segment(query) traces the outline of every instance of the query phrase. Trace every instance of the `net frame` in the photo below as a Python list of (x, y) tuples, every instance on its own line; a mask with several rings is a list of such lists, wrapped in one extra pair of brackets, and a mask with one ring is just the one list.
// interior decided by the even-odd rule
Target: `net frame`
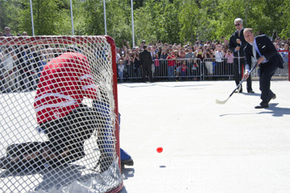
[[(117, 78), (116, 55), (116, 49), (114, 41), (110, 36), (38, 36), (34, 37), (28, 36), (18, 36), (16, 37), (0, 37), (0, 46), (12, 46), (35, 45), (46, 45), (53, 44), (72, 45), (89, 44), (87, 43), (99, 44), (100, 40), (105, 41), (110, 45), (110, 53), (111, 51), (110, 59), (112, 70), (113, 77), (112, 77), (112, 89), (114, 104), (114, 114), (112, 118), (114, 119), (114, 125), (115, 149), (117, 158), (117, 165), (120, 173), (121, 170), (120, 155), (119, 130), (118, 109), (117, 86)], [(108, 192), (117, 192), (123, 188), (123, 182), (122, 182), (116, 186), (111, 188)], [(101, 176), (102, 178), (106, 178), (106, 176)], [(0, 183), (2, 178), (4, 176), (1, 176)], [(7, 191), (12, 189), (8, 188)], [(29, 192), (32, 190), (28, 190)]]

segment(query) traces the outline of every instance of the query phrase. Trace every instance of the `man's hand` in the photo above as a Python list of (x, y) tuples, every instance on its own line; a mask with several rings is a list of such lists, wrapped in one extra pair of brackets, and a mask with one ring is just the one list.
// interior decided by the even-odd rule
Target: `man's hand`
[(264, 61), (265, 57), (263, 56), (261, 56), (257, 61), (257, 66), (259, 66), (259, 64), (260, 64)]
[(236, 41), (238, 44), (241, 44), (241, 40), (237, 38)]
[(238, 46), (234, 49), (237, 51), (241, 50), (240, 49), (240, 46)]
[(249, 77), (249, 71), (246, 71), (243, 76), (243, 79), (247, 80)]

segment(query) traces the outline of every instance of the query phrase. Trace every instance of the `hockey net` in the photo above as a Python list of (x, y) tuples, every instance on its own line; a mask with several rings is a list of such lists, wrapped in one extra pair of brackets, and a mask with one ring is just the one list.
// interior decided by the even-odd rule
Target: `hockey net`
[[(17, 37), (0, 37), (0, 63), (1, 67), (0, 82), (1, 89), (0, 94), (1, 127), (0, 132), (0, 151), (1, 157), (0, 182), (1, 192), (118, 192), (123, 186), (122, 178), (120, 170), (118, 120), (117, 87), (115, 45), (113, 39), (108, 36), (40, 36), (34, 37), (21, 36)], [(83, 97), (79, 105), (77, 99), (74, 103), (78, 110), (72, 109), (76, 116), (70, 117), (71, 113), (60, 114), (60, 118), (58, 124), (46, 124), (59, 119), (56, 115), (46, 114), (45, 127), (37, 118), (35, 105), (36, 97), (40, 89), (39, 86), (41, 81), (46, 81), (46, 84), (57, 85), (62, 95), (66, 95), (66, 90), (70, 89), (80, 78), (78, 74), (64, 72), (63, 76), (73, 76), (69, 78), (46, 80), (50, 77), (42, 77), (44, 69), (51, 64), (53, 59), (60, 57), (64, 54), (74, 52), (83, 55), (89, 67), (85, 70), (91, 73), (92, 79), (96, 93), (96, 97)], [(79, 64), (78, 58), (69, 60), (69, 63), (78, 63), (67, 71), (83, 72), (85, 67)], [(82, 87), (74, 87), (73, 93), (76, 97), (86, 89), (90, 89), (92, 85), (86, 85)], [(46, 96), (52, 101), (46, 101), (46, 105), (58, 103), (61, 99)], [(58, 104), (65, 106), (67, 101), (62, 101)], [(53, 91), (53, 95), (59, 91), (57, 89)], [(62, 139), (67, 142), (60, 145)], [(51, 72), (58, 69), (50, 68)], [(59, 136), (54, 141), (54, 135)], [(81, 79), (87, 78), (85, 74)], [(52, 120), (49, 116), (55, 116)]]

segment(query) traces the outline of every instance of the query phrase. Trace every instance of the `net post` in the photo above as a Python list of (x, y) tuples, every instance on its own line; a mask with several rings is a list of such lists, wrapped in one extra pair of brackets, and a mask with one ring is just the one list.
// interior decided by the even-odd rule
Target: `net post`
[[(119, 130), (120, 132), (119, 125), (119, 112), (118, 108), (117, 83), (117, 73), (116, 54), (116, 48), (115, 43), (112, 37), (105, 35), (105, 37), (107, 41), (110, 45), (111, 46), (112, 60), (112, 66), (113, 74), (116, 74), (116, 76), (113, 76), (113, 91), (115, 106), (114, 112), (116, 116), (115, 119), (115, 129), (116, 147), (116, 153), (119, 159), (118, 158), (118, 163), (120, 171), (121, 171), (121, 166), (120, 143), (120, 137)], [(123, 183), (112, 192), (111, 193), (119, 192), (123, 187)]]
[[(114, 109), (116, 117), (115, 128), (116, 146), (117, 151), (117, 155), (120, 159), (120, 145), (119, 128), (119, 118), (118, 114), (119, 114), (118, 108), (117, 85), (117, 76), (113, 76), (113, 90), (115, 105), (115, 109)], [(105, 36), (106, 39), (109, 44), (111, 45), (112, 61), (113, 74), (115, 74), (117, 75), (116, 54), (116, 47), (113, 38), (109, 36)], [(121, 163), (119, 158), (118, 161), (118, 162), (120, 170), (121, 170)]]

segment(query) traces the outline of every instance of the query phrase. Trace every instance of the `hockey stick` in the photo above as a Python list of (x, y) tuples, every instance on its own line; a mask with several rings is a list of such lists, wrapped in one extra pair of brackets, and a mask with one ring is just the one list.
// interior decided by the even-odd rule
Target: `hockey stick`
[[(217, 99), (216, 98), (216, 103), (219, 104), (225, 104), (228, 100), (235, 92), (238, 88), (239, 90), (239, 88), (245, 80), (245, 78), (243, 78), (237, 86), (232, 92), (226, 100), (222, 101), (221, 101)], [(256, 63), (249, 72), (249, 76), (251, 74), (253, 70), (257, 67), (257, 63)]]

